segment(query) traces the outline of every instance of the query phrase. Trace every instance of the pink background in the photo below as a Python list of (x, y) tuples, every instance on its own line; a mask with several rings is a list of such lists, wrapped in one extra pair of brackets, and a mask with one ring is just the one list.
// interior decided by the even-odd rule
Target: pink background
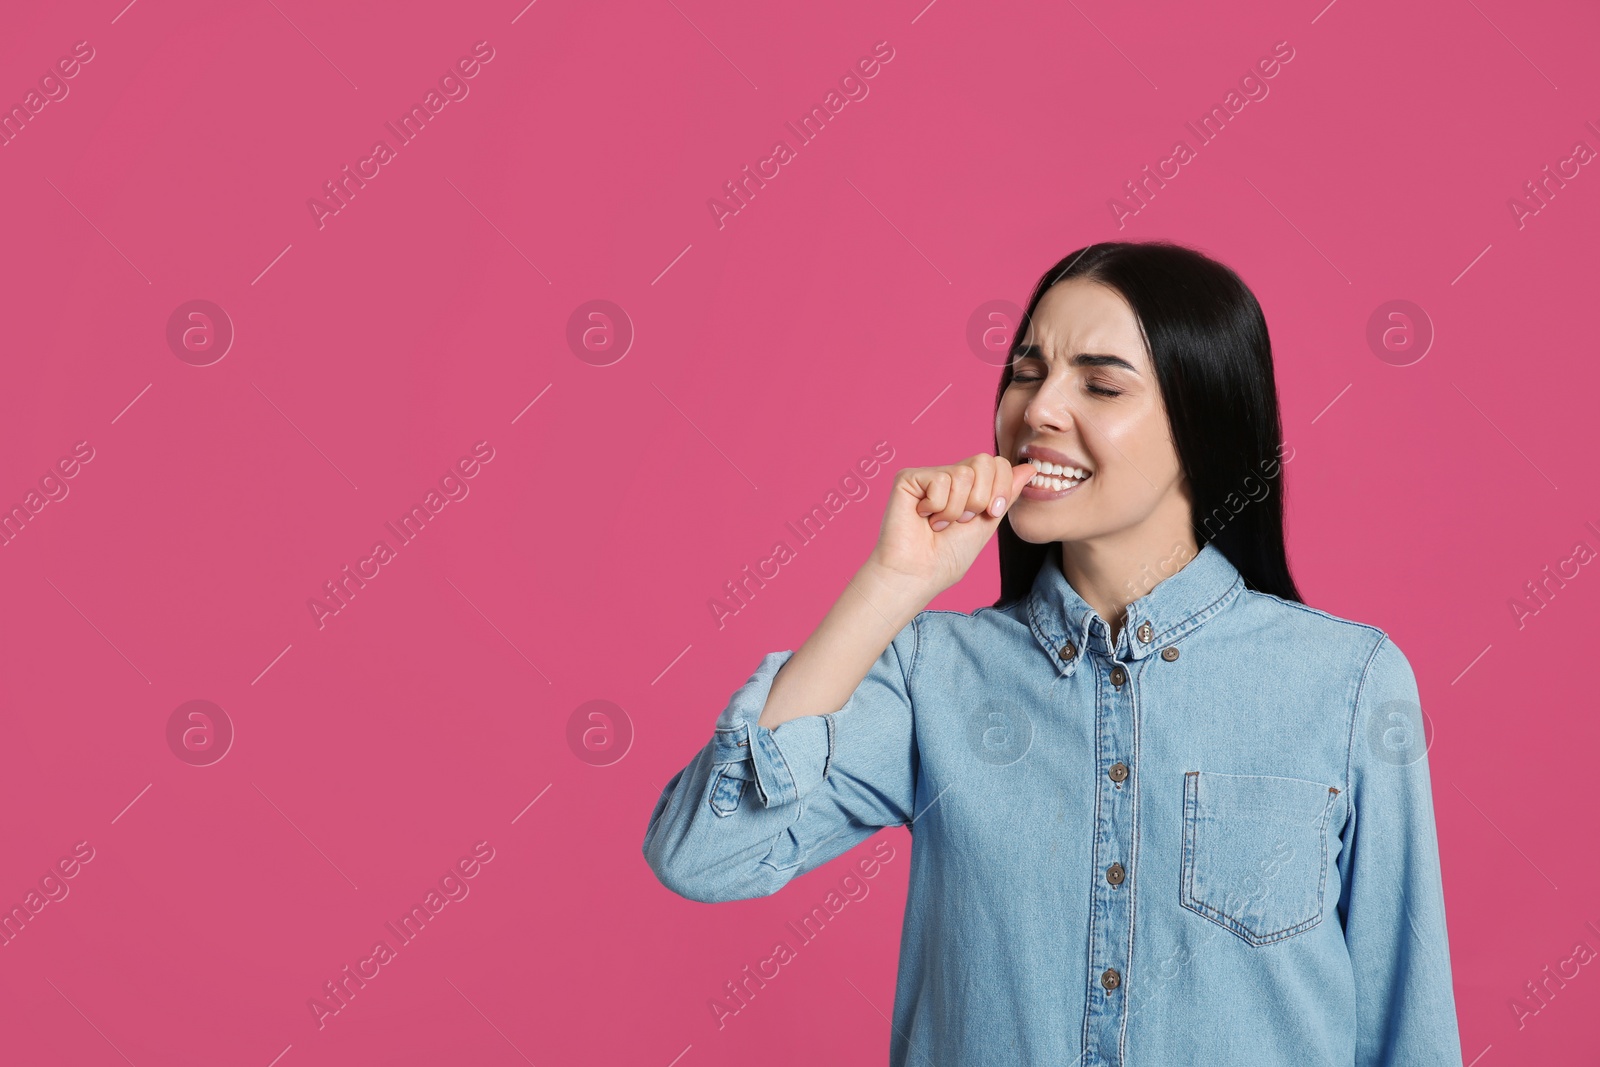
[[(988, 300), (1022, 302), (1042, 269), (1088, 241), (1169, 237), (1217, 255), (1254, 287), (1272, 327), (1284, 413), (1292, 564), (1311, 604), (1388, 629), (1414, 664), (1436, 739), (1431, 754), (1465, 1059), (1483, 1065), (1580, 1062), (1600, 1038), (1600, 965), (1589, 964), (1518, 1018), (1512, 999), (1600, 937), (1593, 663), (1600, 579), (1585, 565), (1519, 626), (1510, 601), (1583, 542), (1600, 549), (1593, 316), (1600, 173), (1589, 163), (1520, 227), (1507, 201), (1583, 142), (1600, 149), (1599, 16), (1581, 3), (1180, 5), (820, 4), (777, 9), (689, 0), (629, 5), (102, 1), (10, 7), (0, 50), (0, 100), (9, 108), (82, 39), (95, 56), (0, 152), (5, 221), (0, 501), (9, 510), (80, 440), (94, 455), (0, 552), (2, 905), (13, 908), (82, 840), (95, 855), (0, 951), (1, 1060), (81, 1064), (537, 1064), (884, 1063), (909, 849), (904, 831), (872, 887), (720, 1030), (707, 1004), (833, 888), (855, 855), (803, 877), (772, 898), (709, 907), (659, 887), (639, 853), (649, 809), (765, 651), (798, 647), (875, 541), (887, 472), (720, 629), (708, 604), (881, 440), (900, 466), (947, 463), (989, 448), (995, 368), (967, 347), (968, 318)], [(320, 229), (306, 204), (481, 40), (494, 51), (467, 87)], [(481, 440), (494, 452), (456, 500), (320, 628), (307, 604)], [(308, 1004), (480, 840), (495, 857), (321, 1029)], [(1107, 205), (1282, 40), (1295, 56), (1123, 229)], [(168, 347), (168, 317), (194, 298), (221, 306), (237, 334), (224, 359), (195, 367)], [(1421, 306), (1437, 336), (1420, 362), (1395, 367), (1366, 343), (1373, 310), (1395, 298)], [(168, 745), (168, 719), (191, 699), (219, 704), (237, 735), (221, 761), (195, 767)], [(634, 736), (622, 760), (594, 766), (569, 741), (569, 720), (591, 699), (620, 705)], [(636, 334), (624, 357), (578, 358), (566, 339), (573, 312), (599, 298), (621, 307)], [(786, 130), (881, 40), (894, 54), (812, 145)], [(706, 202), (783, 137), (797, 156), (721, 229)], [(997, 592), (993, 546), (936, 607), (975, 609)]]

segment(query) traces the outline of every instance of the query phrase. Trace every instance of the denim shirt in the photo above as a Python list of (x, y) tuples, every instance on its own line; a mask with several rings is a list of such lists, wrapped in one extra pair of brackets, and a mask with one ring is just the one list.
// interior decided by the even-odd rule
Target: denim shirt
[(643, 854), (661, 883), (687, 899), (712, 902), (767, 896), (888, 826), (909, 826), (913, 842), (889, 1050), (890, 1065), (1026, 1065), (1158, 1067), (1189, 1063), (1272, 1065), (1461, 1065), (1429, 773), (1417, 685), (1408, 661), (1384, 631), (1250, 589), (1227, 557), (1211, 545), (1132, 604), (1113, 647), (1105, 621), (1071, 588), (1052, 552), (1026, 598), (968, 613), (925, 609), (899, 632), (842, 709), (765, 728), (757, 724), (775, 674), (793, 652), (769, 653), (720, 714), (710, 741), (667, 785), (648, 821)]

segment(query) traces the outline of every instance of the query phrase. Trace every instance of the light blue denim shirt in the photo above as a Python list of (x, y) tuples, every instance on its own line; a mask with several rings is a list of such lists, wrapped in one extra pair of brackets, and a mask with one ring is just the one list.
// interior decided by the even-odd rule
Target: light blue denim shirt
[(1113, 648), (1104, 622), (1048, 558), (1028, 596), (1006, 608), (921, 612), (898, 634), (842, 709), (765, 728), (757, 724), (774, 676), (792, 652), (769, 653), (718, 718), (711, 741), (667, 785), (649, 820), (642, 852), (661, 883), (684, 897), (708, 903), (768, 895), (888, 826), (909, 826), (913, 843), (889, 1052), (891, 1066), (1171, 1067), (1175, 1065), (1461, 1065), (1428, 765), (1417, 686), (1407, 659), (1383, 631), (1253, 590), (1211, 544), (1134, 603)]

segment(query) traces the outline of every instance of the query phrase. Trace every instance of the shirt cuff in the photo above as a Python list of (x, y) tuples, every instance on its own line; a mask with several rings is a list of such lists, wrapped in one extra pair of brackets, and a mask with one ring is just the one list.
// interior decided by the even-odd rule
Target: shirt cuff
[(737, 776), (753, 778), (761, 805), (768, 808), (796, 802), (826, 779), (832, 760), (834, 740), (833, 715), (803, 715), (769, 730), (758, 722), (778, 670), (792, 657), (792, 651), (768, 653), (752, 676), (736, 691), (718, 720), (712, 746), (712, 765), (737, 764), (744, 773)]

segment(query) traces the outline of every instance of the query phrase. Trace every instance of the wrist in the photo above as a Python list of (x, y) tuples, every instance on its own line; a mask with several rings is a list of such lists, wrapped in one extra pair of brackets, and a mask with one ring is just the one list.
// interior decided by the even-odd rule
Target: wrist
[(935, 582), (923, 576), (910, 574), (886, 565), (875, 554), (870, 556), (851, 580), (851, 588), (864, 597), (887, 619), (892, 623), (896, 632), (927, 605), (941, 590)]

